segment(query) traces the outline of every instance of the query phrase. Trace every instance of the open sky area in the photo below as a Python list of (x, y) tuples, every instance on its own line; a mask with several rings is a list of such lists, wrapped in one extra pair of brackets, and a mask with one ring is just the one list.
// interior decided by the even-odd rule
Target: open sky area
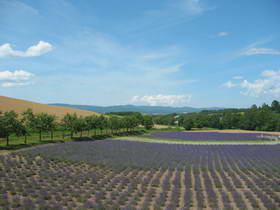
[(248, 107), (254, 104), (259, 105), (280, 99), (280, 0), (143, 0), (139, 1), (123, 0), (119, 1), (113, 0), (102, 1), (98, 0), (0, 0), (0, 95), (30, 100), (45, 103), (61, 103), (95, 105), (139, 104), (152, 105), (208, 107)]

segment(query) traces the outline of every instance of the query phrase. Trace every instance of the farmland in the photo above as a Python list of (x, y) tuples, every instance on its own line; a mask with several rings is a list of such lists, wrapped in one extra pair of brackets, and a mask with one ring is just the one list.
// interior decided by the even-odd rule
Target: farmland
[(100, 141), (88, 142), (71, 142), (53, 145), (42, 145), (7, 155), (0, 156), (0, 185), (0, 208), (22, 208), (27, 209), (42, 208), (55, 209), (59, 208), (70, 209), (115, 209), (219, 209), (280, 209), (280, 145), (193, 145), (135, 142), (113, 139), (108, 139)]
[(68, 113), (75, 113), (80, 116), (89, 116), (94, 114), (95, 115), (100, 115), (97, 113), (83, 110), (65, 107), (53, 106), (30, 101), (13, 98), (2, 96), (0, 96), (0, 111), (4, 112), (7, 111), (14, 111), (18, 113), (24, 112), (25, 111), (29, 108), (33, 110), (35, 114), (36, 113), (41, 113), (43, 112), (54, 115), (59, 118), (61, 118)]

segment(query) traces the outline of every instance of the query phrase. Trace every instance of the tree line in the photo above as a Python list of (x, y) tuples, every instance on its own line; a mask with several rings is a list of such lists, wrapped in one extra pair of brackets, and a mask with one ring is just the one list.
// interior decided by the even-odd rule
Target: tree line
[(171, 114), (163, 116), (154, 116), (154, 121), (156, 124), (175, 125), (183, 126), (187, 130), (194, 128), (203, 128), (228, 129), (241, 129), (248, 130), (271, 131), (280, 131), (280, 105), (279, 101), (275, 100), (270, 105), (266, 104), (259, 106), (254, 105), (247, 109), (230, 109), (211, 111), (203, 111), (198, 113), (176, 114)]
[(80, 133), (80, 137), (82, 137), (84, 132), (88, 133), (92, 130), (94, 130), (94, 135), (97, 135), (97, 129), (99, 132), (99, 136), (104, 134), (109, 135), (113, 135), (117, 134), (121, 132), (125, 132), (133, 131), (137, 127), (141, 125), (148, 129), (153, 128), (153, 122), (151, 116), (132, 113), (124, 116), (110, 115), (107, 116), (103, 115), (96, 116), (98, 115), (84, 116), (78, 116), (76, 113), (72, 114), (66, 114), (62, 119), (58, 119), (55, 115), (53, 115), (46, 113), (33, 113), (32, 109), (28, 109), (20, 114), (13, 111), (4, 112), (0, 112), (0, 138), (6, 138), (6, 145), (9, 146), (10, 136), (15, 135), (19, 137), (24, 137), (24, 143), (27, 144), (27, 137), (34, 133), (39, 134), (39, 141), (42, 141), (42, 134), (48, 131), (51, 135), (51, 139), (53, 140), (55, 131), (62, 131), (62, 138), (64, 138), (66, 132), (70, 133), (71, 140), (75, 134)]

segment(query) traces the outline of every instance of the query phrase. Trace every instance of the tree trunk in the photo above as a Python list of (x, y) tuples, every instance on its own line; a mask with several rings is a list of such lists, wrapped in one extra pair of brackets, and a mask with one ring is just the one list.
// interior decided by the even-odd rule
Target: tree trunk
[(73, 132), (71, 130), (71, 139), (73, 139)]
[(51, 132), (51, 140), (53, 140), (53, 129)]
[(9, 136), (6, 136), (6, 146), (9, 146)]
[(24, 138), (24, 144), (27, 144), (27, 135), (25, 135)]
[(64, 140), (64, 131), (62, 131), (62, 137)]
[(80, 133), (80, 137), (82, 137), (82, 130)]

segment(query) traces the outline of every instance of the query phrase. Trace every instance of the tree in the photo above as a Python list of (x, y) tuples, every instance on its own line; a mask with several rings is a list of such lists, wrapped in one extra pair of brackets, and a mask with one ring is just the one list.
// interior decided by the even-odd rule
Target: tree
[(88, 137), (89, 135), (90, 130), (94, 129), (95, 131), (95, 135), (96, 133), (96, 132), (98, 121), (98, 117), (94, 115), (90, 115), (92, 116), (87, 116), (84, 118), (85, 122), (85, 128), (88, 132)]
[(75, 118), (74, 125), (74, 133), (76, 133), (80, 132), (80, 137), (82, 137), (83, 132), (86, 128), (86, 123), (83, 117), (81, 116), (79, 117), (76, 119)]
[(26, 124), (31, 130), (39, 133), (39, 139), (41, 142), (42, 138), (42, 132), (46, 132), (51, 130), (50, 129), (54, 126), (53, 125), (55, 118), (53, 115), (50, 115), (46, 113), (36, 113), (35, 115), (31, 109), (27, 109), (26, 111), (22, 113), (23, 117), (24, 120)]
[(27, 110), (21, 113), (21, 123), (24, 128), (24, 132), (22, 134), (24, 137), (24, 142), (26, 145), (27, 141), (27, 135), (29, 135), (32, 128), (31, 121), (29, 119), (30, 115), (34, 114), (33, 113), (31, 109), (27, 109)]
[(280, 103), (276, 100), (274, 100), (271, 105), (272, 112), (273, 111), (276, 113), (280, 113)]
[(12, 133), (16, 133), (19, 134), (19, 129), (21, 125), (20, 121), (17, 119), (18, 115), (13, 111), (8, 111), (10, 112), (0, 113), (0, 137), (5, 137), (6, 139), (6, 145), (9, 146), (9, 138)]
[(191, 118), (186, 117), (183, 122), (183, 126), (185, 129), (186, 130), (191, 130), (194, 124)]
[(48, 113), (37, 113), (34, 115), (33, 122), (33, 129), (39, 133), (39, 139), (41, 142), (42, 138), (42, 132), (46, 132), (53, 131), (54, 126), (55, 116), (47, 114)]
[(61, 122), (62, 127), (66, 130), (69, 130), (70, 132), (71, 139), (73, 138), (73, 134), (75, 131), (75, 122), (78, 118), (76, 114), (77, 113), (71, 114), (67, 113), (63, 118)]
[(144, 125), (145, 129), (149, 129), (148, 130), (152, 128), (154, 124), (151, 116), (149, 115), (145, 115), (143, 118), (143, 127)]
[(126, 131), (130, 131), (128, 130), (131, 129), (137, 126), (138, 125), (138, 121), (136, 117), (132, 116), (127, 116), (123, 119), (124, 123), (124, 127), (126, 128)]
[(28, 128), (25, 126), (27, 125), (25, 125), (23, 120), (18, 120), (18, 123), (17, 121), (15, 129), (15, 133), (18, 137), (20, 136), (24, 136), (24, 144), (27, 144), (27, 136), (29, 132)]
[(100, 129), (101, 135), (103, 134), (103, 130), (107, 128), (108, 128), (108, 120), (102, 115), (101, 114), (98, 118), (97, 123), (97, 128)]

